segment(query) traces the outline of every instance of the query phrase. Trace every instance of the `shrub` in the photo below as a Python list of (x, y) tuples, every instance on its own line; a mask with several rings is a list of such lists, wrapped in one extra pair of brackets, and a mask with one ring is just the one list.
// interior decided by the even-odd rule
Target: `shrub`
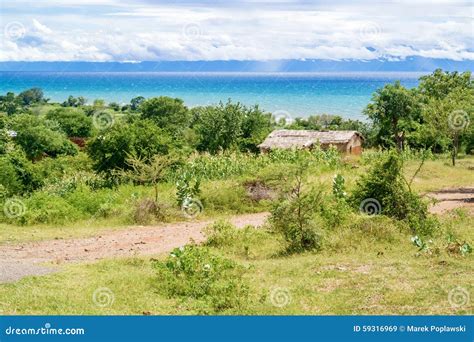
[(35, 170), (34, 165), (28, 160), (23, 152), (19, 149), (13, 149), (6, 154), (0, 156), (0, 185), (2, 185), (7, 195), (11, 196), (23, 194), (34, 190), (41, 186), (41, 178)]
[(274, 205), (271, 211), (270, 222), (274, 230), (282, 235), (286, 242), (286, 249), (289, 253), (320, 249), (321, 245), (321, 236), (319, 235), (315, 220), (318, 209), (321, 203), (322, 191), (306, 191), (303, 187), (305, 165), (301, 164), (297, 166), (294, 182), (292, 182), (292, 186), (286, 194), (278, 201)]
[(238, 228), (227, 221), (218, 221), (205, 227), (203, 231), (206, 236), (205, 246), (222, 249), (225, 253), (239, 256), (247, 259), (254, 258), (258, 255), (262, 255), (274, 254), (275, 248), (278, 248), (278, 242), (273, 235), (266, 229), (262, 227), (257, 228), (251, 225), (248, 225), (242, 228)]
[(160, 127), (170, 133), (172, 133), (176, 136), (179, 136), (179, 133), (183, 131), (184, 128), (188, 126), (190, 117), (188, 109), (184, 104), (183, 100), (176, 98), (172, 98), (164, 96), (151, 98), (141, 102), (139, 108), (141, 111), (141, 119), (150, 119)]
[(157, 221), (163, 221), (166, 215), (165, 212), (165, 206), (150, 198), (146, 198), (136, 202), (133, 215), (134, 222), (140, 224), (146, 224)]
[(424, 235), (430, 235), (437, 227), (437, 220), (433, 217), (428, 217), (428, 205), (416, 194), (411, 192), (407, 182), (403, 177), (402, 171), (402, 159), (400, 155), (394, 151), (392, 151), (375, 163), (371, 169), (357, 181), (356, 187), (350, 198), (350, 201), (355, 209), (360, 209), (365, 203), (372, 202), (376, 214), (382, 214), (396, 219), (405, 221), (410, 227), (413, 233)]
[(219, 312), (230, 309), (242, 309), (247, 303), (249, 292), (249, 287), (243, 279), (244, 269), (233, 261), (212, 253), (208, 248), (190, 245), (174, 249), (165, 261), (155, 261), (154, 266), (157, 272), (159, 288), (166, 294), (171, 297), (191, 298), (197, 301), (198, 310), (205, 313), (210, 312)]
[(235, 226), (230, 223), (226, 221), (219, 221), (215, 223), (204, 228), (204, 232), (207, 238), (205, 245), (215, 247), (220, 247), (229, 246), (234, 244), (238, 236), (238, 232)]
[(59, 196), (49, 194), (41, 191), (37, 191), (27, 198), (24, 201), (26, 209), (24, 215), (15, 219), (16, 224), (17, 223), (29, 225), (36, 224), (62, 224), (80, 219), (83, 216), (79, 209), (69, 203), (63, 198)]
[(178, 205), (180, 206), (187, 200), (192, 199), (198, 196), (201, 192), (200, 187), (200, 178), (196, 176), (194, 172), (185, 170), (178, 178), (176, 183), (177, 193), (176, 192)]
[(71, 142), (67, 138), (53, 122), (44, 121), (39, 118), (32, 115), (22, 114), (21, 115), (15, 116), (11, 123), (12, 129), (16, 131), (17, 135), (14, 140), (17, 145), (21, 146), (29, 159), (37, 159), (43, 156), (55, 157), (59, 155), (74, 155), (78, 153), (76, 146)]
[(340, 200), (345, 199), (346, 195), (347, 195), (345, 191), (345, 181), (344, 177), (340, 174), (336, 174), (333, 179), (333, 185), (332, 190), (333, 194), (336, 198)]
[(164, 155), (168, 153), (172, 145), (170, 136), (164, 132), (154, 124), (146, 119), (141, 121), (137, 121), (129, 125), (122, 123), (117, 123), (89, 141), (87, 145), (87, 152), (94, 163), (94, 169), (99, 172), (105, 172), (109, 174), (114, 170), (121, 169), (130, 169), (131, 167), (127, 162), (127, 158), (132, 155), (138, 158), (148, 159), (157, 154)]
[(92, 119), (86, 115), (82, 110), (74, 108), (58, 108), (50, 111), (46, 114), (46, 118), (58, 122), (62, 130), (70, 137), (90, 137), (92, 130)]

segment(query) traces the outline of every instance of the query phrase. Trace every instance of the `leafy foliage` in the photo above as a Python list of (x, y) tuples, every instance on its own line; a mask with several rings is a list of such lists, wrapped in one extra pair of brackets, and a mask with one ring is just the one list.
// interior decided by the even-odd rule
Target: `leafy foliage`
[(92, 119), (86, 116), (82, 110), (69, 108), (58, 108), (50, 111), (46, 114), (46, 118), (58, 122), (62, 130), (66, 133), (68, 137), (89, 137), (92, 132)]
[(306, 165), (300, 163), (294, 171), (294, 179), (290, 180), (291, 186), (279, 201), (274, 204), (271, 213), (270, 222), (274, 230), (282, 235), (286, 243), (286, 251), (290, 253), (301, 252), (311, 250), (316, 250), (321, 248), (321, 239), (315, 222), (315, 218), (322, 195), (320, 191), (311, 190), (307, 191), (304, 187), (305, 176), (304, 172)]
[(244, 269), (233, 261), (213, 253), (206, 247), (189, 245), (173, 250), (165, 261), (156, 261), (154, 267), (157, 272), (158, 287), (166, 294), (171, 297), (191, 298), (199, 300), (201, 305), (197, 309), (204, 313), (220, 312), (231, 309), (241, 309), (245, 306), (248, 299), (249, 287), (243, 279)]
[(379, 213), (400, 220), (404, 220), (410, 227), (413, 232), (422, 235), (430, 235), (437, 227), (437, 221), (428, 215), (428, 206), (418, 195), (410, 191), (409, 186), (403, 175), (403, 165), (401, 157), (397, 152), (392, 151), (383, 158), (375, 163), (370, 170), (357, 181), (356, 187), (351, 195), (350, 200), (354, 208), (359, 209), (364, 201), (369, 200), (376, 200), (381, 206)]
[(117, 123), (97, 136), (93, 137), (87, 144), (87, 152), (93, 161), (95, 170), (99, 172), (104, 172), (110, 174), (115, 170), (120, 169), (130, 169), (130, 165), (127, 164), (127, 158), (132, 155), (138, 158), (143, 158), (147, 159), (157, 154), (164, 155), (169, 153), (172, 146), (171, 137), (152, 122), (148, 120), (141, 120), (129, 124), (121, 123)]
[(61, 155), (73, 155), (77, 154), (77, 149), (75, 145), (68, 140), (64, 133), (53, 123), (35, 116), (26, 114), (21, 114), (14, 117), (10, 123), (11, 128), (16, 132), (15, 143), (22, 147), (28, 158), (34, 160), (44, 156), (55, 157)]

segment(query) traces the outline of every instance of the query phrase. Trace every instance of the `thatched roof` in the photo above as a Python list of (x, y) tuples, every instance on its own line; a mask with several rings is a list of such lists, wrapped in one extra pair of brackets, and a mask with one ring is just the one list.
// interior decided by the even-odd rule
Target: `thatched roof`
[(356, 135), (363, 139), (362, 135), (356, 131), (323, 131), (301, 130), (275, 130), (267, 137), (263, 143), (258, 146), (262, 149), (274, 149), (279, 148), (283, 149), (296, 148), (308, 148), (316, 144), (326, 145), (331, 144), (343, 144), (348, 142)]

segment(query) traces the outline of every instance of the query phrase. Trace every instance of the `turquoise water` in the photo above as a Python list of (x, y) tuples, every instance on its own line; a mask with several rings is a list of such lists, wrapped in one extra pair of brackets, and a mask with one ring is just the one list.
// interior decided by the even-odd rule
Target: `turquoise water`
[(257, 104), (263, 109), (271, 112), (286, 111), (293, 117), (324, 113), (340, 115), (347, 118), (359, 119), (363, 117), (361, 111), (370, 100), (372, 93), (385, 84), (399, 80), (407, 87), (415, 87), (418, 82), (419, 73), (333, 73), (289, 74), (221, 73), (137, 73), (131, 72), (121, 73), (117, 72), (109, 73), (104, 72), (90, 73), (60, 72), (0, 72), (0, 94), (10, 91), (17, 92), (33, 87), (40, 87), (51, 101), (64, 101), (69, 95), (86, 97), (90, 103), (95, 99), (100, 98), (109, 102), (128, 103), (131, 98), (138, 96), (150, 97), (163, 95), (182, 98), (188, 106), (213, 104), (230, 99), (249, 105)]

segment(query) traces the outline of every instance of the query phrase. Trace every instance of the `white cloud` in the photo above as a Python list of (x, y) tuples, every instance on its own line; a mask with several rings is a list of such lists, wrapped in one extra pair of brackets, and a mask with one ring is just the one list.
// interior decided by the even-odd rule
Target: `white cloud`
[[(134, 2), (133, 6), (119, 0), (90, 0), (86, 2), (59, 0), (45, 0), (51, 9), (44, 13), (36, 7), (33, 15), (20, 9), (24, 0), (17, 0), (17, 11), (10, 5), (8, 15), (2, 14), (2, 23), (19, 22), (26, 28), (23, 37), (10, 39), (5, 29), (0, 40), (0, 60), (34, 61), (75, 60), (100, 61), (203, 60), (349, 59), (405, 58), (409, 56), (417, 56), (458, 60), (474, 60), (473, 33), (473, 20), (469, 15), (469, 2), (429, 1), (410, 2), (406, 1), (387, 2), (361, 1), (358, 6), (342, 1), (338, 6), (328, 1), (315, 5), (295, 1), (277, 2), (250, 2), (234, 4), (198, 6), (175, 3), (156, 5), (146, 1)], [(66, 5), (79, 7), (84, 10), (65, 9)]]
[(36, 30), (36, 31), (41, 33), (44, 34), (52, 34), (53, 32), (52, 30), (45, 25), (41, 24), (38, 20), (34, 19), (33, 20), (33, 26)]

